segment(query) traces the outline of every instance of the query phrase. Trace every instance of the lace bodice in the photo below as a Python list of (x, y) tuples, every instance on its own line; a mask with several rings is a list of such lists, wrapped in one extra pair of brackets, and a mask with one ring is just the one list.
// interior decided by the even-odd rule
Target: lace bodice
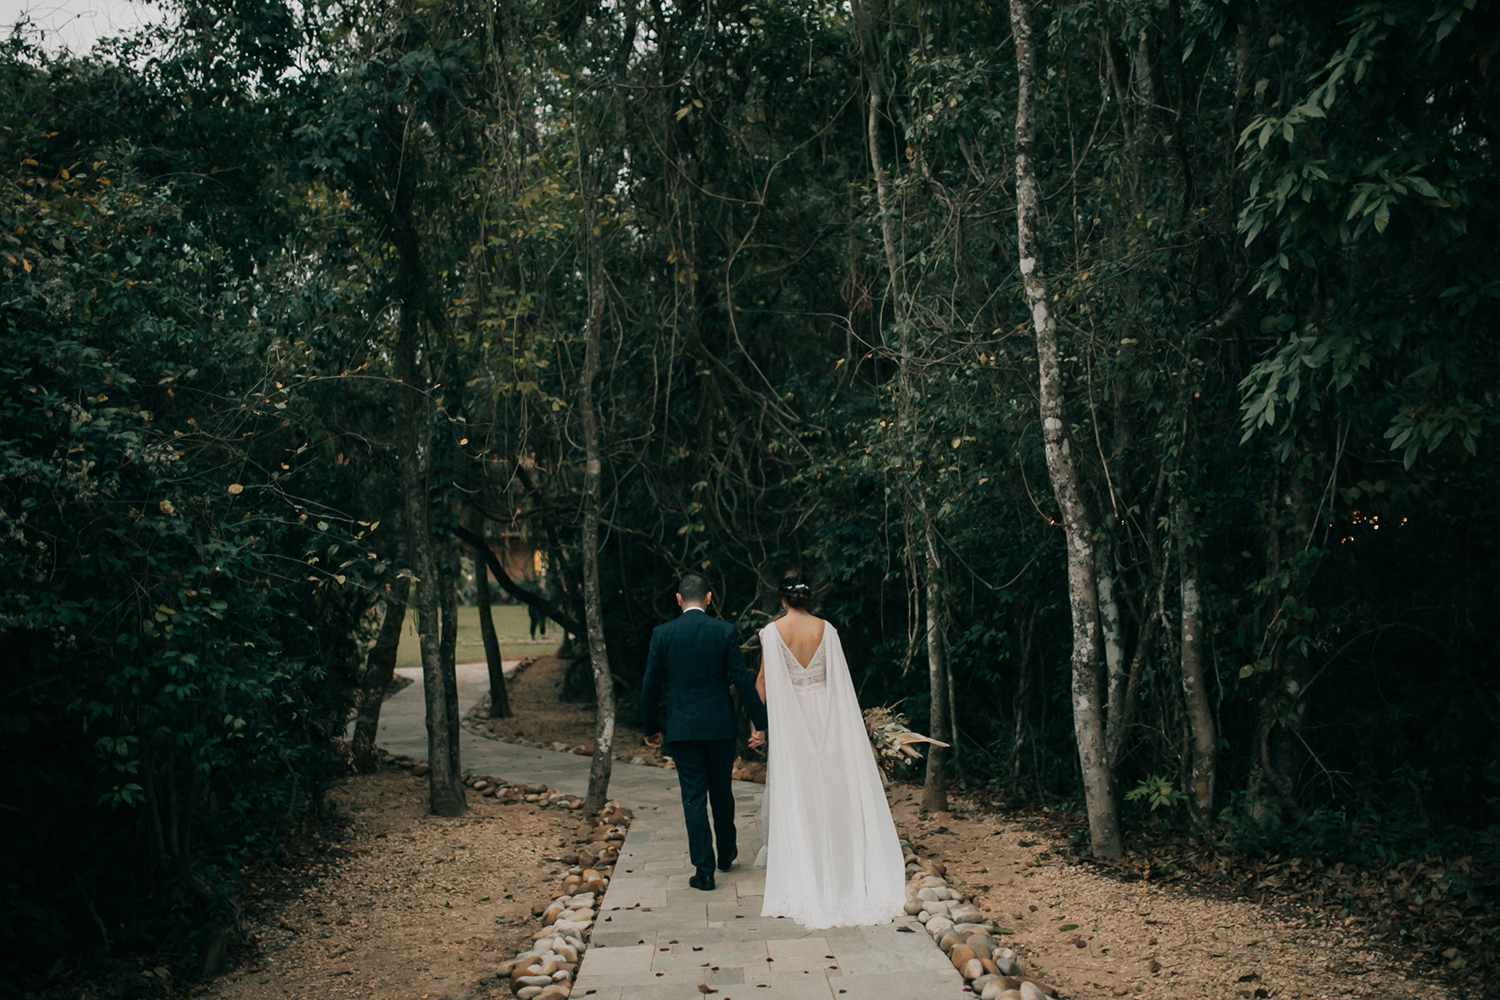
[(808, 665), (804, 667), (798, 662), (778, 630), (777, 637), (782, 645), (789, 677), (794, 686), (803, 688), (825, 684), (827, 659), (826, 652), (826, 643), (827, 631), (825, 627), (824, 635)]

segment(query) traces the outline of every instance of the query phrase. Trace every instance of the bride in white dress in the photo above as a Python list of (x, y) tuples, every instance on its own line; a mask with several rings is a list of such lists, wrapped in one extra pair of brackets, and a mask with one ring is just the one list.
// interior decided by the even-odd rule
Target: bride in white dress
[(905, 898), (903, 857), (838, 635), (832, 625), (806, 611), (811, 590), (798, 573), (787, 573), (779, 588), (784, 614), (761, 630), (762, 668), (756, 684), (768, 710), (768, 771), (761, 822), (766, 841), (755, 863), (767, 869), (762, 915), (790, 917), (809, 929), (886, 923), (903, 912)]

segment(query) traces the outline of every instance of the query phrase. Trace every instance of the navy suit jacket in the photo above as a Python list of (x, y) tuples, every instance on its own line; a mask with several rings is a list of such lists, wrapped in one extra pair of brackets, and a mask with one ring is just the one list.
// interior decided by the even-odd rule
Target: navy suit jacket
[[(678, 618), (653, 629), (642, 693), (643, 732), (648, 736), (663, 731), (665, 741), (734, 739), (737, 734), (729, 686), (732, 682), (740, 691), (742, 704), (759, 730), (767, 727), (766, 709), (755, 689), (754, 679), (742, 659), (736, 628), (699, 610), (686, 610)], [(670, 693), (665, 727), (661, 726), (659, 707), (664, 686)]]

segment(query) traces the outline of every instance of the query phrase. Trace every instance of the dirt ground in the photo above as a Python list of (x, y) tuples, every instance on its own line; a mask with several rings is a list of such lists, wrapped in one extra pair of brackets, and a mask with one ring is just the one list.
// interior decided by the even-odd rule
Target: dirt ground
[[(508, 719), (488, 720), (483, 709), (479, 713), (478, 724), (494, 737), (511, 742), (521, 741), (549, 745), (555, 742), (576, 746), (593, 743), (595, 727), (595, 714), (591, 704), (560, 701), (568, 662), (549, 654), (539, 656), (511, 680), (508, 693), (514, 714)], [(653, 752), (644, 747), (636, 716), (632, 710), (617, 714), (615, 733), (615, 754), (641, 755), (649, 759), (654, 757)]]
[(1314, 927), (1309, 914), (1243, 899), (1212, 898), (1174, 885), (1123, 881), (1091, 866), (1066, 861), (1061, 841), (1034, 823), (967, 810), (957, 803), (953, 812), (922, 815), (918, 807), (921, 792), (908, 785), (892, 785), (891, 798), (896, 824), (920, 856), (945, 863), (949, 885), (967, 895), (1009, 935), (1005, 939), (1031, 975), (1044, 976), (1065, 997), (1137, 996), (1191, 1000), (1203, 998), (1430, 998), (1444, 1000), (1457, 996), (1440, 983), (1420, 977), (1401, 957), (1369, 946), (1355, 929)]
[(590, 822), (582, 813), (525, 804), (504, 805), (492, 798), (470, 795), (468, 814), (451, 820), (427, 815), (427, 783), (399, 769), (383, 768), (377, 775), (349, 777), (330, 797), (352, 823), (322, 876), (286, 893), (263, 881), (259, 904), (252, 899), (249, 932), (257, 947), (197, 994), (219, 1000), (268, 1000), (293, 997), (428, 1000), (509, 990), (491, 978), (497, 965), (529, 946), (532, 904), (553, 895), (564, 865), (547, 859), (589, 832)]

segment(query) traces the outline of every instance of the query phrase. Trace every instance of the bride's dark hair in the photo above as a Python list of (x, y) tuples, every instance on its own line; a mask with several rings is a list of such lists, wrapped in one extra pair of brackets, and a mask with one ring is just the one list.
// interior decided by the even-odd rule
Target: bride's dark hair
[(799, 570), (788, 570), (782, 575), (778, 588), (778, 594), (786, 603), (789, 607), (802, 609), (808, 607), (812, 596), (810, 587), (804, 574)]

